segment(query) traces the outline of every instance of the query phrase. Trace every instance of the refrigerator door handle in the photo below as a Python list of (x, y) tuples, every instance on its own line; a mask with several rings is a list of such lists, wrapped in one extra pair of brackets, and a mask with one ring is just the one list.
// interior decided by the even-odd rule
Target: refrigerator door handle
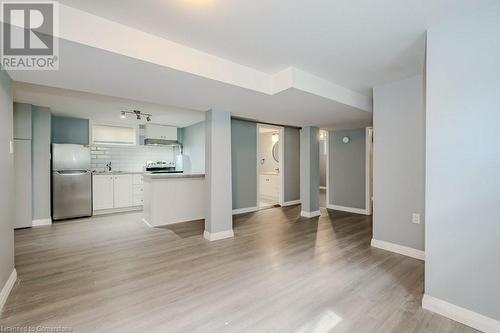
[(57, 174), (63, 176), (77, 176), (87, 174), (91, 171), (85, 170), (76, 170), (74, 171), (56, 171)]

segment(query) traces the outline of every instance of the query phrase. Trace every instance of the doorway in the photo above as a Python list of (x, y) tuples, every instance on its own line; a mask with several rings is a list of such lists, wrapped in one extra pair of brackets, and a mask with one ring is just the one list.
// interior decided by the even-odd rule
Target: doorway
[(283, 204), (284, 198), (283, 183), (284, 185), (284, 162), (283, 158), (284, 154), (284, 147), (283, 143), (284, 131), (284, 127), (262, 124), (258, 124), (257, 129), (258, 133), (257, 138), (257, 199), (259, 209), (268, 208)]
[(321, 129), (319, 132), (319, 155), (320, 177), (320, 183), (319, 190), (320, 194), (319, 199), (319, 204), (321, 208), (327, 208), (327, 185), (328, 177), (327, 172), (328, 166), (327, 168), (328, 162), (328, 131)]

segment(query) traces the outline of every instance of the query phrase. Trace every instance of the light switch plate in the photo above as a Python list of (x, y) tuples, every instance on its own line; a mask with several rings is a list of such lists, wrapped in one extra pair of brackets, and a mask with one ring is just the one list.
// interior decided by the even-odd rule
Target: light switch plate
[(419, 224), (420, 224), (420, 214), (414, 213), (412, 215), (412, 223)]

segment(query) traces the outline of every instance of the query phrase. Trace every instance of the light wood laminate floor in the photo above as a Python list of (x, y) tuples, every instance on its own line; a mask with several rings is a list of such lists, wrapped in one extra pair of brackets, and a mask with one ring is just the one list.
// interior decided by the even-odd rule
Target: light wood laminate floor
[(48, 227), (18, 230), (15, 234), (17, 282), (0, 316), (0, 326), (73, 326), (75, 332), (384, 332), (476, 332), (469, 328), (440, 316), (421, 309), (424, 265), (421, 261), (370, 247), (371, 231), (371, 217), (323, 210), (321, 217), (313, 219), (299, 218), (300, 206), (268, 209), (236, 217), (234, 223), (235, 238), (210, 243), (202, 238), (204, 222), (200, 221), (152, 229), (142, 223), (140, 213), (114, 215), (54, 224)]

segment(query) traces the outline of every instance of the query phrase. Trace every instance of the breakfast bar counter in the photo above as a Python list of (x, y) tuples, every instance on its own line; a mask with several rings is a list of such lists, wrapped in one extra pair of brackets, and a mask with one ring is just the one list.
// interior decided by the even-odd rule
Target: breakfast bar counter
[(205, 215), (205, 202), (206, 198), (205, 185), (205, 174), (167, 173), (160, 173), (158, 174), (148, 174), (144, 175), (144, 200), (143, 221), (151, 227), (204, 219)]

